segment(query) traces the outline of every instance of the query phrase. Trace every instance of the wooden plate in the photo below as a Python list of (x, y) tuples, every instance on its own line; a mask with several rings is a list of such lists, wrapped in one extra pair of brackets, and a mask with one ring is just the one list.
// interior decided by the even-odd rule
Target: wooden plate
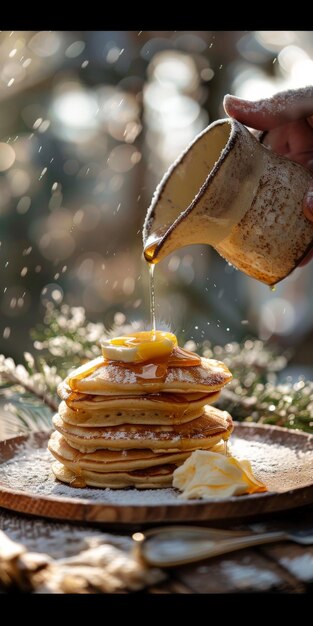
[(214, 501), (192, 500), (182, 500), (174, 489), (141, 490), (135, 489), (77, 489), (56, 481), (51, 472), (51, 455), (46, 449), (48, 433), (38, 433), (11, 439), (0, 443), (0, 506), (15, 511), (57, 519), (126, 524), (184, 521), (205, 521), (247, 517), (290, 509), (313, 503), (313, 436), (303, 433), (276, 427), (251, 424), (237, 424), (231, 438), (232, 450), (235, 455), (249, 458), (256, 474), (267, 485), (269, 492)]

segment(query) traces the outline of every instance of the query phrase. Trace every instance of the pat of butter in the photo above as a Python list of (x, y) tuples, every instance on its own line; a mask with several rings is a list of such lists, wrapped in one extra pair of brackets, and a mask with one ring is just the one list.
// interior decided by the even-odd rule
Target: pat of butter
[(213, 452), (204, 450), (196, 450), (191, 455), (183, 464), (174, 471), (173, 476), (173, 486), (183, 492), (181, 497), (192, 499), (193, 498), (215, 499), (220, 498), (225, 498), (236, 495), (267, 491), (266, 486), (253, 475), (251, 465), (248, 460), (239, 460), (231, 456), (226, 456), (217, 452)]
[(101, 341), (102, 355), (107, 359), (115, 361), (121, 361), (127, 363), (138, 363), (153, 359), (168, 358), (174, 348), (177, 344), (177, 340), (174, 334), (168, 332), (158, 331), (144, 331), (136, 333)]

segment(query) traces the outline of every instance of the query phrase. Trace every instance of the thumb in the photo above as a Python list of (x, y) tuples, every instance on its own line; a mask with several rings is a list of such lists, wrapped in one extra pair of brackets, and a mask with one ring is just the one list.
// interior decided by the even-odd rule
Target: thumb
[(227, 114), (246, 125), (259, 130), (269, 130), (281, 124), (303, 118), (307, 118), (313, 114), (313, 86), (280, 92), (269, 98), (256, 101), (249, 101), (230, 95), (224, 96), (224, 108)]

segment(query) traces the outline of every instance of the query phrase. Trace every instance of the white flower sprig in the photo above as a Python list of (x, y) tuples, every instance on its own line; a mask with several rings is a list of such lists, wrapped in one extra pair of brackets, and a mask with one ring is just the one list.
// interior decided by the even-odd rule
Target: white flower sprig
[(20, 364), (16, 365), (13, 359), (9, 357), (7, 359), (4, 355), (0, 355), (0, 381), (5, 395), (8, 396), (12, 387), (21, 389), (21, 393), (26, 392), (33, 395), (40, 400), (54, 411), (56, 410), (58, 404), (55, 397), (55, 393), (57, 386), (62, 380), (57, 373), (55, 366), (51, 367), (44, 361), (41, 365), (41, 371), (35, 370), (35, 358), (27, 352), (23, 355), (28, 366), (28, 370), (24, 365)]
[[(108, 332), (103, 323), (87, 321), (84, 308), (64, 305), (57, 309), (50, 303), (46, 309), (43, 325), (31, 332), (34, 343), (34, 354), (24, 353), (25, 365), (16, 365), (12, 358), (0, 357), (0, 390), (8, 401), (21, 422), (28, 427), (31, 420), (38, 423), (45, 407), (50, 419), (58, 404), (56, 390), (59, 383), (71, 370), (84, 362), (94, 358), (101, 353), (100, 344), (101, 339), (143, 330), (145, 326), (141, 320), (127, 323), (124, 314), (119, 312), (114, 315), (114, 327)], [(217, 404), (220, 408), (228, 410), (236, 420), (259, 421), (313, 432), (313, 382), (300, 379), (296, 382), (287, 379), (283, 384), (278, 381), (278, 375), (287, 365), (289, 355), (270, 349), (259, 339), (249, 339), (241, 344), (232, 341), (224, 346), (212, 346), (207, 340), (198, 346), (187, 341), (186, 347), (197, 351), (207, 357), (223, 361), (233, 373), (233, 380), (222, 392)]]

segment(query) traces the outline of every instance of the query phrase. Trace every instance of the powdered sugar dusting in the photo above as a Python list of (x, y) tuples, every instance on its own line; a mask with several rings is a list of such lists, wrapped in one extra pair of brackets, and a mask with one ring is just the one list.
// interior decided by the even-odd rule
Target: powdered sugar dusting
[(301, 580), (305, 582), (312, 582), (313, 578), (313, 557), (311, 553), (303, 554), (294, 558), (290, 558), (285, 556), (279, 559), (280, 563), (290, 572), (296, 577)]
[(86, 500), (91, 503), (126, 505), (180, 504), (175, 490), (170, 488), (153, 490), (121, 489), (114, 490), (110, 489), (98, 489), (89, 487), (81, 489), (72, 487), (57, 481), (52, 473), (51, 466), (54, 460), (51, 454), (44, 448), (33, 450), (22, 446), (20, 451), (14, 458), (0, 465), (0, 486), (33, 494), (35, 496), (53, 496)]
[[(56, 481), (51, 470), (52, 457), (45, 447), (35, 449), (31, 439), (27, 444), (21, 445), (12, 459), (0, 461), (0, 486), (22, 491), (35, 496), (61, 497), (67, 499), (79, 499), (85, 502), (109, 504), (120, 506), (130, 506), (181, 505), (182, 500), (176, 490), (170, 488), (149, 490), (127, 489), (116, 489), (74, 488)], [(250, 433), (244, 433), (247, 437), (232, 435), (231, 453), (240, 458), (248, 458), (251, 462), (254, 472), (259, 479), (264, 481), (270, 491), (282, 492), (313, 483), (313, 451), (312, 438), (302, 436), (294, 437), (294, 442), (291, 444), (278, 440), (273, 441), (267, 431), (251, 437)], [(250, 496), (241, 496), (241, 498), (257, 498), (266, 497), (266, 493)], [(182, 501), (189, 505), (194, 504), (201, 501)]]
[[(166, 385), (171, 385), (176, 382), (188, 384), (188, 391), (193, 391), (189, 384), (204, 385), (210, 388), (221, 387), (229, 381), (230, 375), (224, 364), (214, 359), (201, 358), (201, 365), (190, 367), (169, 367), (164, 380), (155, 381), (140, 379), (132, 369), (122, 366), (117, 363), (109, 363), (96, 369), (81, 381), (81, 388), (87, 389), (88, 394), (107, 392), (105, 385), (102, 391), (98, 387), (96, 391), (88, 385), (89, 382), (98, 380), (100, 388), (101, 384), (108, 385), (108, 390), (114, 385), (126, 386), (139, 384), (143, 387), (150, 387), (152, 393), (156, 385), (162, 386), (162, 390), (166, 390)], [(182, 391), (179, 387), (178, 391)]]
[(253, 565), (249, 565), (245, 563), (236, 563), (227, 560), (221, 563), (221, 567), (226, 576), (235, 583), (236, 587), (242, 591), (249, 590), (253, 587), (259, 591), (266, 591), (273, 587), (279, 587), (280, 579), (276, 573), (266, 569), (262, 569)]
[(91, 374), (85, 378), (86, 381), (89, 380), (101, 378), (103, 380), (120, 384), (120, 383), (127, 384), (135, 384), (137, 380), (135, 373), (130, 369), (119, 367), (114, 364), (109, 363), (101, 368), (96, 370)]

